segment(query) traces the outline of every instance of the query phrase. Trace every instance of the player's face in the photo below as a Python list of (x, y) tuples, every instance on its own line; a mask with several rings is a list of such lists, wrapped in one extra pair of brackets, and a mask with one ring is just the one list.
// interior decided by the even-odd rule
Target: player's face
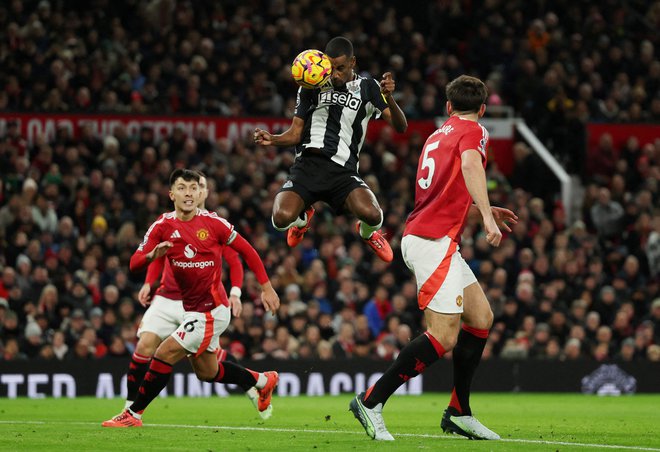
[(356, 61), (355, 56), (349, 57), (342, 55), (335, 58), (329, 58), (332, 65), (332, 83), (334, 87), (340, 88), (353, 78), (353, 69)]
[(199, 185), (200, 199), (197, 205), (197, 207), (202, 208), (204, 208), (206, 199), (207, 199), (208, 195), (207, 179), (204, 177), (200, 177)]
[(175, 209), (185, 214), (190, 213), (196, 209), (200, 196), (200, 191), (199, 184), (196, 180), (186, 181), (182, 178), (178, 178), (172, 186), (170, 190), (170, 198), (174, 203)]

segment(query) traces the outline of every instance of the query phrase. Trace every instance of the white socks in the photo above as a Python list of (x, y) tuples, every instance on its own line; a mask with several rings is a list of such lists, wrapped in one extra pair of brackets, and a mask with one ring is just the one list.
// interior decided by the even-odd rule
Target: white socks
[(360, 226), (359, 230), (360, 236), (364, 239), (369, 239), (373, 234), (375, 232), (380, 229), (383, 223), (382, 214), (381, 215), (381, 220), (377, 225), (373, 226), (367, 225), (364, 221), (360, 221)]
[(259, 373), (259, 377), (257, 378), (257, 382), (255, 383), (255, 387), (258, 389), (262, 389), (266, 384), (268, 380), (268, 379), (264, 373)]
[(303, 213), (304, 219), (299, 216), (292, 223), (287, 226), (283, 228), (278, 227), (275, 223), (273, 218), (271, 217), (272, 224), (275, 229), (282, 232), (287, 230), (294, 226), (301, 228), (306, 226), (308, 222), (307, 213), (305, 212)]

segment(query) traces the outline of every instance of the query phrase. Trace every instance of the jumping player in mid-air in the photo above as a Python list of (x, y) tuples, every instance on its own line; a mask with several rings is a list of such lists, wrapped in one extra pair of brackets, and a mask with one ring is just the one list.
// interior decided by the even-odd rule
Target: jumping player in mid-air
[(278, 230), (287, 232), (287, 242), (292, 248), (301, 242), (315, 211), (312, 205), (317, 201), (326, 201), (337, 213), (347, 210), (358, 218), (356, 229), (360, 236), (383, 261), (390, 262), (393, 258), (393, 251), (379, 230), (383, 221), (383, 214), (374, 194), (358, 174), (359, 153), (363, 145), (369, 120), (381, 116), (398, 132), (404, 132), (407, 127), (407, 119), (393, 97), (395, 85), (390, 72), (384, 74), (380, 84), (373, 79), (361, 76), (354, 72), (356, 61), (351, 41), (343, 37), (335, 37), (328, 42), (325, 51), (332, 64), (332, 87), (317, 89), (299, 89), (296, 108), (290, 129), (281, 134), (275, 135), (257, 128), (254, 133), (254, 141), (260, 145), (296, 146), (296, 160), (290, 171), (288, 179), (275, 197), (272, 218), (273, 225)]

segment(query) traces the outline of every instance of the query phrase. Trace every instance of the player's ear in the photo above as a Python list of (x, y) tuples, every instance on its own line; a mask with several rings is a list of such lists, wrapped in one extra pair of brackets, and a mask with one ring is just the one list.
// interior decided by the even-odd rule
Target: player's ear
[(174, 196), (172, 191), (170, 189), (169, 193), (169, 197), (171, 201), (174, 201)]
[(448, 116), (451, 116), (452, 112), (453, 114), (453, 109), (452, 105), (450, 101), (447, 101), (446, 104), (446, 109)]
[(485, 115), (486, 108), (486, 104), (482, 104), (479, 110), (478, 115), (479, 118), (483, 117), (484, 113)]
[(356, 57), (357, 56), (353, 55), (350, 60), (350, 67), (353, 68), (355, 67), (356, 63)]

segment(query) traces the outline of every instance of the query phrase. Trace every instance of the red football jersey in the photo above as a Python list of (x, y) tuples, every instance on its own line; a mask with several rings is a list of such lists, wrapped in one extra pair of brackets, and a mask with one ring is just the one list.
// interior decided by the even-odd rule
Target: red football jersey
[[(164, 257), (151, 263), (146, 277), (149, 278), (149, 272), (152, 271), (152, 266), (156, 266), (153, 276), (154, 281), (147, 281), (153, 283), (160, 276), (160, 285), (155, 293), (171, 300), (182, 300), (181, 292), (174, 277), (169, 260)], [(240, 288), (242, 286), (244, 273), (242, 265), (237, 252), (228, 246), (223, 246), (222, 251), (223, 260), (229, 264), (231, 282), (232, 286)]]
[[(228, 299), (221, 280), (223, 246), (232, 242), (236, 235), (233, 226), (215, 213), (199, 210), (190, 221), (182, 221), (176, 218), (176, 212), (165, 213), (151, 225), (138, 249), (146, 254), (150, 252), (156, 245), (164, 241), (171, 241), (174, 245), (166, 254), (173, 278), (181, 292), (184, 309), (188, 311), (207, 312), (221, 304), (228, 306)], [(172, 281), (169, 275), (163, 274), (163, 281)]]
[(481, 153), (484, 166), (486, 166), (486, 152), (489, 136), (487, 130), (477, 122), (452, 116), (426, 140), (419, 163), (416, 178), (415, 208), (407, 220), (404, 235), (411, 234), (423, 237), (434, 238), (451, 237), (454, 241), (459, 241), (472, 200), (463, 177), (461, 166), (461, 154), (467, 150), (474, 149)]

